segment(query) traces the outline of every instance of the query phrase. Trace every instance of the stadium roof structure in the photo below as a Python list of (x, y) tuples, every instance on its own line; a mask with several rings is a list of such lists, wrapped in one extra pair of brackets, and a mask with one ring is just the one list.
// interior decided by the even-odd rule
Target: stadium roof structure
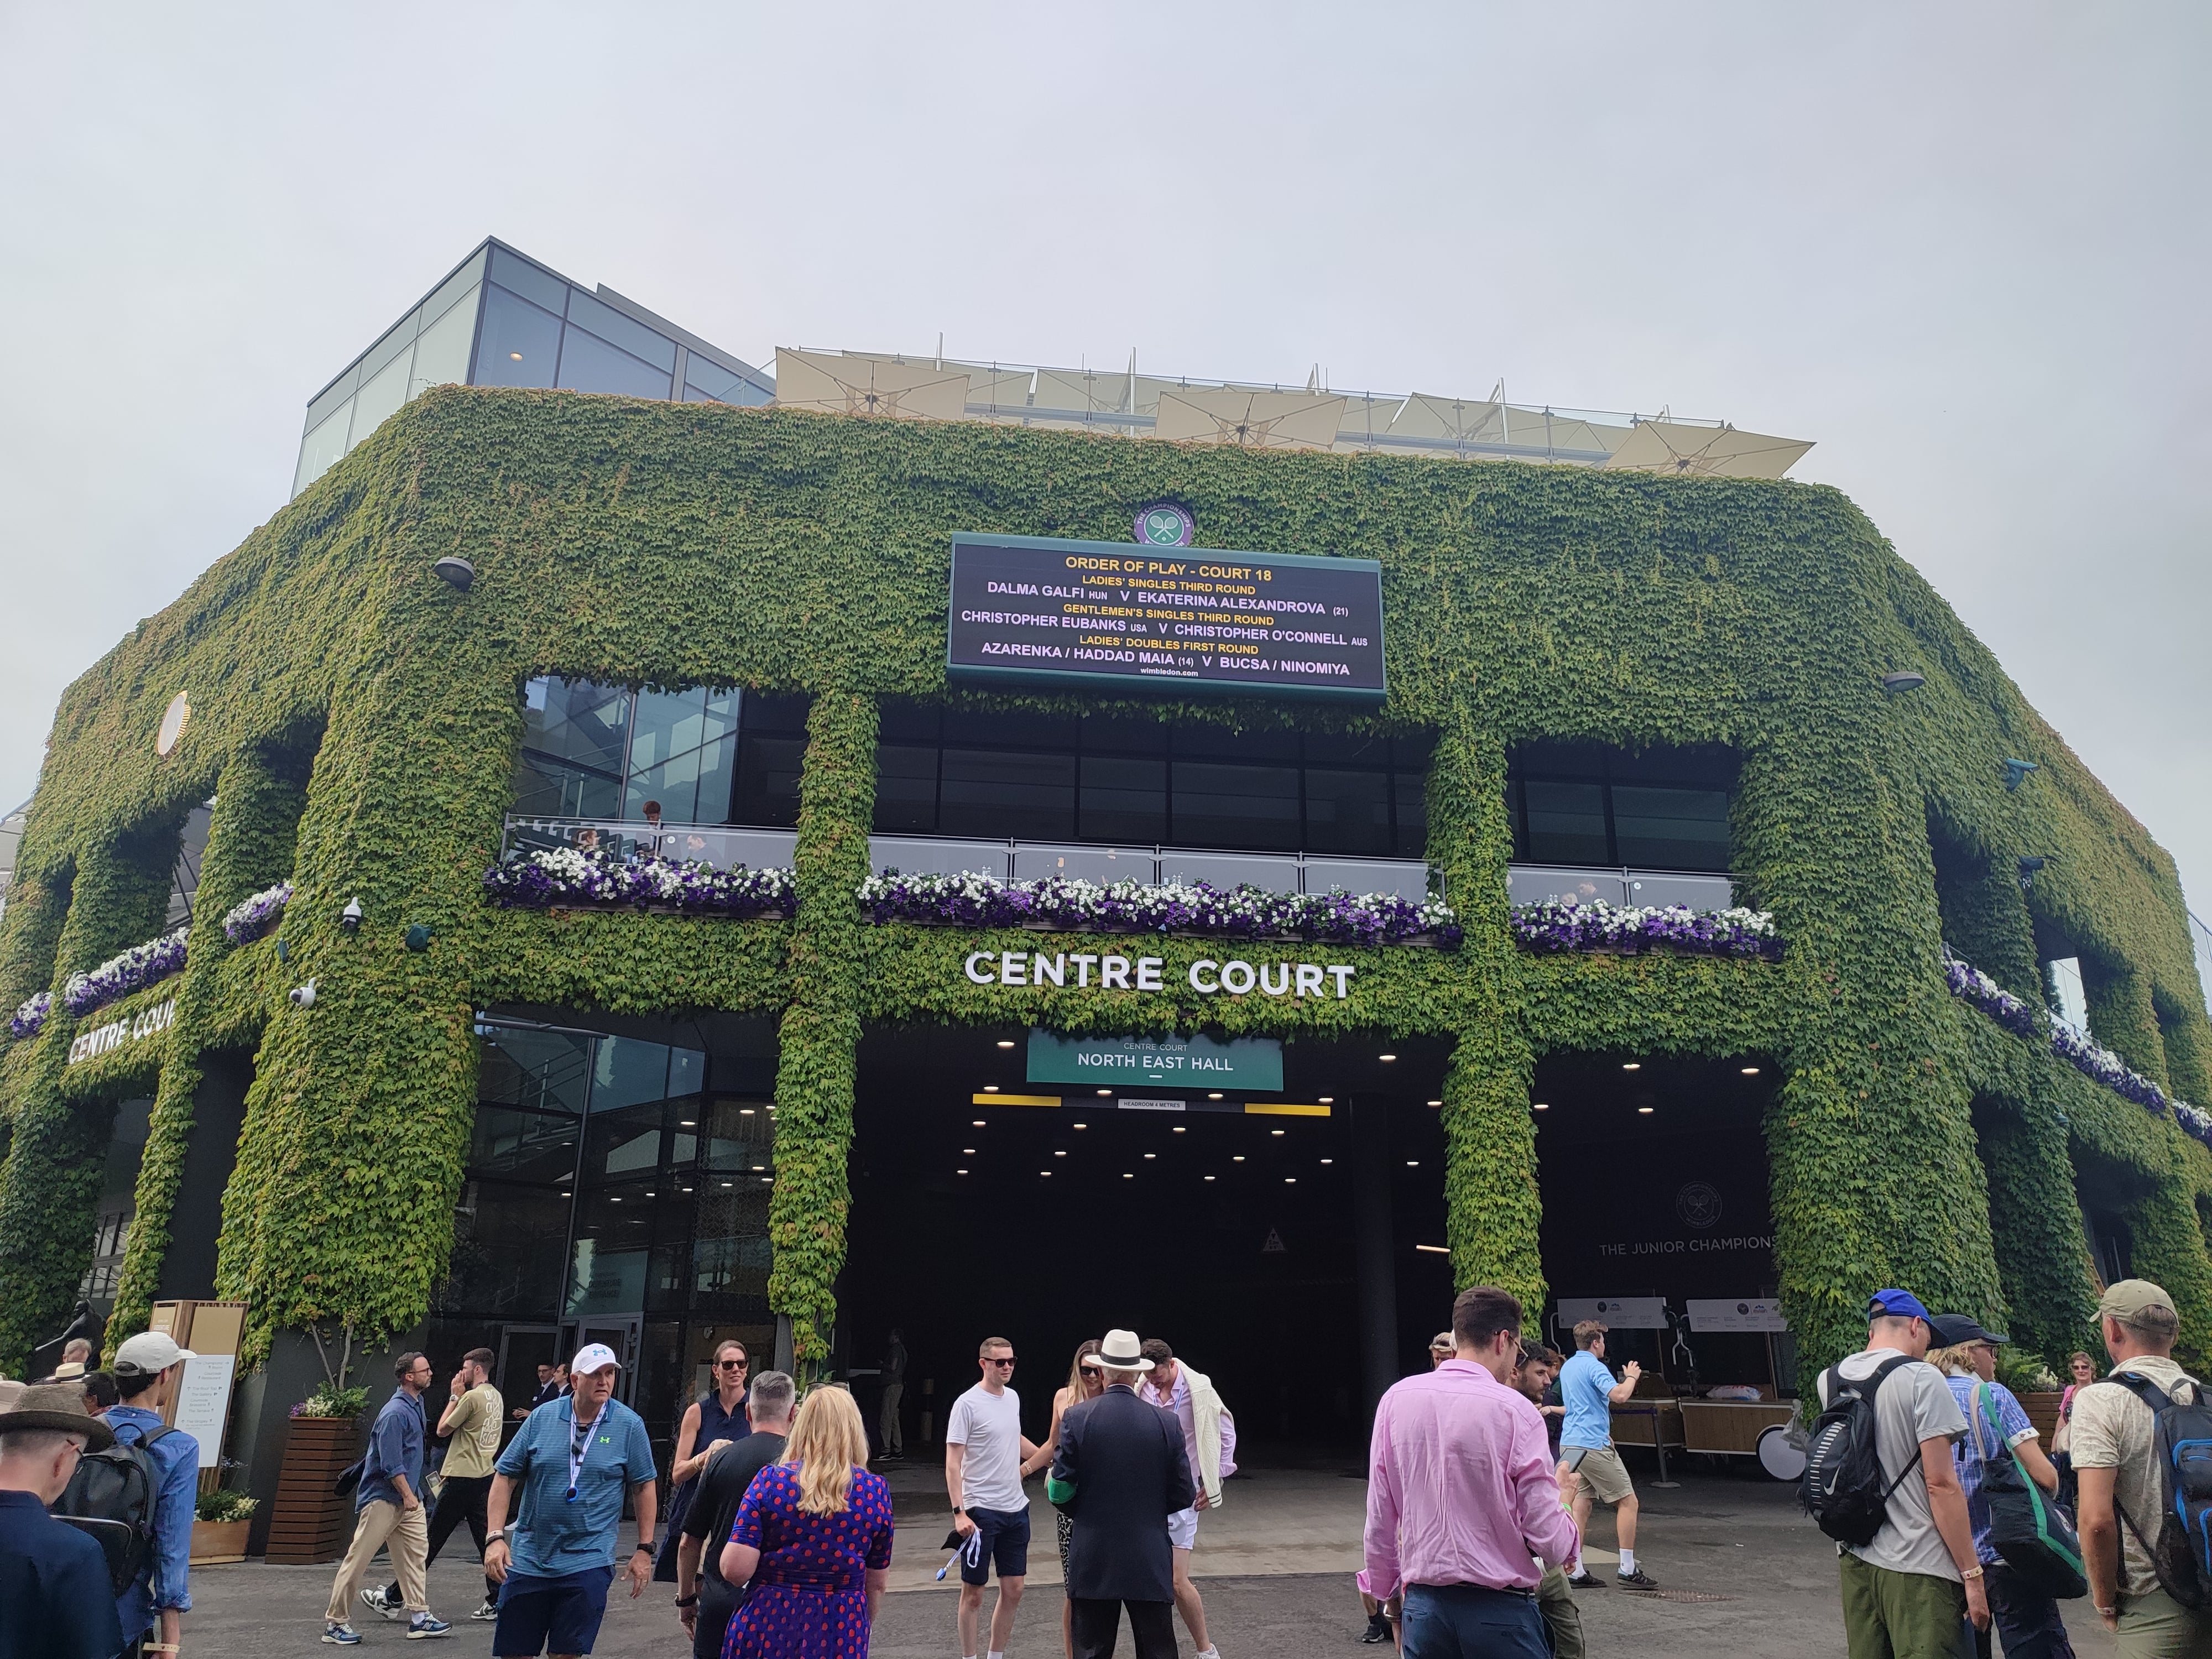
[(1137, 372), (1134, 353), (1124, 371), (988, 363), (931, 356), (778, 348), (775, 374), (778, 406), (879, 418), (955, 420), (1263, 448), (1396, 453), (1440, 459), (1504, 459), (1604, 469), (1737, 477), (1778, 478), (1813, 447), (1812, 441), (1744, 431), (1727, 422), (1523, 404), (1506, 400), (1502, 382), (1489, 398), (1477, 400), (1431, 394), (1336, 391), (1324, 385), (1318, 367), (1304, 386), (1149, 376)]

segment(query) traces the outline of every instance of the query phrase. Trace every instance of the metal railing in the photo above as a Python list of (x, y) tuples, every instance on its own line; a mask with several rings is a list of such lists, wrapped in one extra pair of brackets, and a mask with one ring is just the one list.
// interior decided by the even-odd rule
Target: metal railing
[(677, 861), (695, 861), (716, 868), (788, 868), (793, 864), (795, 830), (700, 824), (659, 823), (601, 818), (508, 816), (506, 823), (501, 854), (567, 848), (605, 853), (622, 859), (640, 860), (656, 856)]

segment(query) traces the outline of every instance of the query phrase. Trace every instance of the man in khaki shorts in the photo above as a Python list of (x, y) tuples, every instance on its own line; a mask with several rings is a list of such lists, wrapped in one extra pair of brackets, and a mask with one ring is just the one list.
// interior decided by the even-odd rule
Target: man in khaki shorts
[[(1561, 1436), (1562, 1489), (1570, 1485), (1565, 1475), (1577, 1477), (1571, 1503), (1578, 1535), (1586, 1536), (1594, 1498), (1613, 1505), (1620, 1558), (1616, 1582), (1622, 1588), (1650, 1592), (1659, 1588), (1637, 1565), (1634, 1548), (1639, 1506), (1632, 1483), (1610, 1435), (1610, 1407), (1630, 1399), (1641, 1372), (1638, 1362), (1628, 1362), (1617, 1385), (1604, 1361), (1607, 1326), (1589, 1319), (1573, 1327), (1577, 1352), (1567, 1360), (1558, 1378), (1566, 1413)], [(1603, 1581), (1587, 1572), (1578, 1559), (1569, 1581), (1577, 1590), (1601, 1588)]]

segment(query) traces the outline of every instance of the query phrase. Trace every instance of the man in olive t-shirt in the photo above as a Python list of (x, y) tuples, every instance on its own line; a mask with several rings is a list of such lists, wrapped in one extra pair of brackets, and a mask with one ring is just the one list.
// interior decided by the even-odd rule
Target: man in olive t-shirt
[(744, 1601), (747, 1586), (731, 1586), (720, 1576), (720, 1559), (731, 1534), (737, 1510), (756, 1474), (783, 1456), (796, 1395), (794, 1381), (788, 1374), (770, 1370), (754, 1377), (745, 1407), (753, 1432), (744, 1440), (716, 1443), (685, 1518), (677, 1558), (678, 1618), (693, 1637), (693, 1659), (720, 1659), (729, 1620)]
[[(455, 1528), (465, 1520), (481, 1557), (485, 1546), (486, 1501), (500, 1444), (504, 1412), (503, 1396), (488, 1380), (495, 1358), (489, 1349), (471, 1350), (449, 1384), (450, 1401), (437, 1425), (436, 1435), (451, 1439), (440, 1474), (442, 1483), (429, 1522), (426, 1570)], [(396, 1581), (383, 1590), (365, 1589), (361, 1596), (365, 1605), (387, 1619), (397, 1619), (404, 1607)], [(498, 1583), (486, 1576), (484, 1601), (471, 1617), (481, 1622), (495, 1619)]]

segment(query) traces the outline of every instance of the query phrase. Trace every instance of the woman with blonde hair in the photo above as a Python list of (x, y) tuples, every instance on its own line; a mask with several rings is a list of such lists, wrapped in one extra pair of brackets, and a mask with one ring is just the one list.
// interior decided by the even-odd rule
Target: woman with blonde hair
[[(1087, 1339), (1079, 1344), (1073, 1359), (1067, 1383), (1055, 1394), (1048, 1440), (1020, 1468), (1024, 1477), (1051, 1467), (1059, 1447), (1062, 1419), (1070, 1407), (1102, 1395), (1107, 1386), (1105, 1371), (1097, 1358), (1102, 1346), (1100, 1339)], [(1057, 1544), (1066, 1583), (1073, 1517), (1063, 1510), (1056, 1513)], [(1072, 1604), (1063, 1600), (1063, 1644), (1073, 1659)]]
[(781, 1460), (757, 1474), (742, 1501), (719, 1565), (725, 1583), (752, 1585), (747, 1600), (729, 1625), (723, 1659), (866, 1659), (872, 1625), (883, 1593), (893, 1543), (893, 1506), (884, 1481), (865, 1468), (868, 1449), (864, 1422), (848, 1391), (823, 1384), (808, 1393), (795, 1417)]

